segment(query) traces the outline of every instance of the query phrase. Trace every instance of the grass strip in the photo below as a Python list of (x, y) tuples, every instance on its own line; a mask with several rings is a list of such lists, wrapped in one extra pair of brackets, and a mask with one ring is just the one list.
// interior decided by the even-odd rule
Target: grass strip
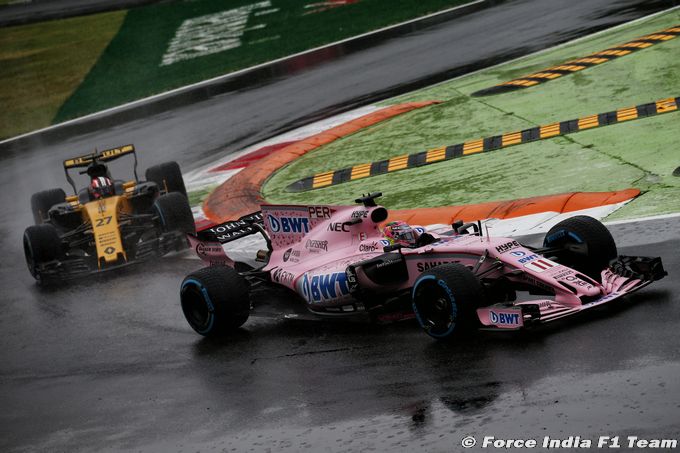
[(290, 164), (270, 178), (263, 188), (264, 197), (272, 203), (346, 203), (362, 192), (380, 190), (385, 193), (384, 204), (393, 209), (439, 206), (528, 197), (574, 191), (607, 191), (636, 186), (646, 192), (614, 215), (618, 218), (677, 212), (680, 193), (680, 179), (671, 175), (678, 165), (676, 140), (680, 117), (674, 114), (618, 124), (509, 148), (502, 153), (479, 154), (432, 165), (297, 194), (288, 193), (285, 188), (302, 175), (320, 173), (369, 161), (386, 159), (416, 151), (491, 135), (500, 131), (522, 130), (595, 112), (611, 111), (623, 105), (638, 105), (653, 99), (661, 99), (680, 89), (680, 51), (680, 40), (672, 40), (629, 56), (531, 89), (478, 98), (470, 97), (471, 93), (485, 87), (673, 25), (680, 19), (679, 11), (673, 11), (580, 41), (390, 100), (389, 104), (430, 99), (444, 100), (441, 104), (403, 115), (332, 143)]
[(403, 155), (389, 159), (361, 164), (346, 168), (305, 177), (290, 184), (286, 190), (294, 192), (313, 190), (350, 181), (428, 165), (439, 164), (448, 160), (461, 158), (477, 153), (494, 151), (556, 136), (571, 134), (598, 127), (602, 127), (665, 113), (677, 112), (680, 105), (680, 97), (674, 97), (640, 105), (553, 123), (519, 131), (507, 132), (501, 135), (476, 139), (453, 145), (443, 146), (424, 151)]
[(541, 83), (545, 83), (560, 77), (567, 75), (619, 58), (680, 36), (680, 24), (672, 27), (645, 35), (628, 42), (616, 45), (607, 49), (598, 51), (583, 57), (565, 62), (497, 85), (474, 92), (471, 96), (482, 96), (496, 94), (521, 89), (528, 88)]
[(0, 106), (0, 138), (10, 137), (39, 128), (49, 126), (57, 111), (82, 82), (122, 23), (126, 12), (116, 12), (51, 21), (21, 26), (0, 28)]

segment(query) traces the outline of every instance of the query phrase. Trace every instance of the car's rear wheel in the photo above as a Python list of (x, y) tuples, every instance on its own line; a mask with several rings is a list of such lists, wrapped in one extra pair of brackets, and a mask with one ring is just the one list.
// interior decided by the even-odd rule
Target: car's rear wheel
[(177, 162), (172, 161), (150, 167), (146, 171), (145, 175), (147, 180), (156, 183), (161, 191), (161, 193), (166, 193), (177, 192), (182, 194), (186, 197), (187, 193), (180, 168)]
[(63, 258), (64, 254), (61, 245), (61, 241), (55, 227), (50, 224), (29, 226), (25, 231), (23, 237), (23, 244), (26, 262), (31, 275), (39, 282), (43, 280), (40, 270), (41, 265), (56, 260)]
[(48, 213), (50, 208), (58, 203), (62, 203), (65, 201), (66, 195), (63, 189), (59, 188), (56, 188), (34, 193), (31, 198), (31, 207), (34, 219), (34, 223), (37, 225), (44, 223), (48, 218)]
[(187, 198), (179, 192), (172, 192), (159, 196), (154, 203), (154, 210), (157, 215), (161, 229), (165, 232), (170, 232), (195, 233), (196, 230), (193, 215)]
[(573, 268), (599, 281), (602, 270), (606, 269), (612, 260), (617, 257), (617, 248), (614, 240), (608, 229), (598, 220), (588, 216), (574, 216), (558, 223), (549, 230), (544, 239), (544, 247), (562, 249), (557, 252), (560, 264)]
[(249, 285), (247, 281), (232, 268), (224, 266), (211, 266), (199, 270), (187, 276), (182, 283), (180, 292), (181, 304), (184, 315), (191, 327), (198, 333), (205, 336), (215, 337), (224, 335), (237, 329), (245, 323), (249, 316), (250, 310)]
[(476, 314), (476, 308), (484, 305), (484, 289), (478, 278), (465, 266), (457, 263), (453, 263), (435, 267), (421, 274), (416, 280), (412, 289), (412, 296), (413, 310), (420, 325), (427, 334), (437, 339), (447, 339), (464, 332), (469, 331), (478, 325), (478, 320)]

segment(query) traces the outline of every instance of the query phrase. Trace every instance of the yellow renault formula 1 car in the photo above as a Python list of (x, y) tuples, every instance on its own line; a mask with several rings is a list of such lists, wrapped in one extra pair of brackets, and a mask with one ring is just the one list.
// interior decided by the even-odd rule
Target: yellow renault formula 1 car
[[(65, 160), (63, 164), (67, 180), (76, 194), (69, 196), (60, 188), (37, 192), (30, 198), (35, 224), (25, 230), (23, 238), (24, 251), (29, 271), (39, 283), (65, 280), (158, 256), (187, 247), (186, 233), (195, 233), (195, 226), (180, 169), (176, 162), (168, 162), (146, 169), (146, 181), (140, 181), (137, 175), (137, 160), (134, 145), (107, 150)], [(125, 156), (134, 156), (134, 180), (123, 181), (112, 178), (106, 163)], [(80, 174), (90, 177), (90, 185), (78, 190), (68, 170), (76, 168), (86, 168)]]

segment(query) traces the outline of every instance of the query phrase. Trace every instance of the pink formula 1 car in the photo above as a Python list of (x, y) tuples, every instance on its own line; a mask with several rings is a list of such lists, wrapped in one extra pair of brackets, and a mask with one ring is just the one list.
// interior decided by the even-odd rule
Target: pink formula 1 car
[[(220, 335), (240, 327), (258, 306), (251, 296), (251, 287), (261, 284), (282, 286), (292, 290), (313, 314), (334, 317), (367, 314), (375, 320), (392, 320), (415, 316), (427, 334), (442, 340), (475, 327), (502, 330), (519, 329), (559, 319), (615, 300), (666, 276), (660, 258), (617, 256), (616, 246), (610, 233), (598, 220), (584, 216), (576, 216), (560, 222), (547, 233), (542, 248), (527, 247), (510, 238), (492, 237), (483, 233), (480, 223), (455, 223), (449, 232), (434, 234), (416, 226), (413, 243), (407, 244), (386, 237), (379, 226), (388, 218), (387, 210), (374, 202), (379, 192), (355, 200), (362, 206), (297, 206), (263, 205), (260, 212), (201, 231), (189, 239), (198, 255), (211, 265), (187, 276), (181, 286), (181, 305), (186, 318), (195, 331), (206, 336)], [(224, 251), (223, 244), (256, 233), (264, 235), (268, 250), (258, 251), (259, 267), (233, 261)], [(517, 301), (517, 292), (536, 296), (531, 300)]]

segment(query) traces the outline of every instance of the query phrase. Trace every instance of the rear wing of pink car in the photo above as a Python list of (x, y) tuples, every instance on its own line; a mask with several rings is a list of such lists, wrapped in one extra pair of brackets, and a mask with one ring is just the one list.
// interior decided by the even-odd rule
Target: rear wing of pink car
[(187, 234), (191, 246), (200, 258), (213, 264), (221, 264), (232, 265), (235, 263), (227, 255), (221, 245), (255, 234), (261, 234), (267, 242), (269, 248), (271, 249), (271, 245), (270, 240), (263, 226), (263, 214), (259, 211), (247, 215), (233, 221), (229, 221), (200, 230), (195, 235), (191, 234)]
[(242, 238), (249, 235), (263, 232), (263, 217), (261, 211), (246, 215), (234, 221), (229, 221), (198, 231), (195, 237), (199, 240), (205, 242), (216, 242), (223, 244)]

